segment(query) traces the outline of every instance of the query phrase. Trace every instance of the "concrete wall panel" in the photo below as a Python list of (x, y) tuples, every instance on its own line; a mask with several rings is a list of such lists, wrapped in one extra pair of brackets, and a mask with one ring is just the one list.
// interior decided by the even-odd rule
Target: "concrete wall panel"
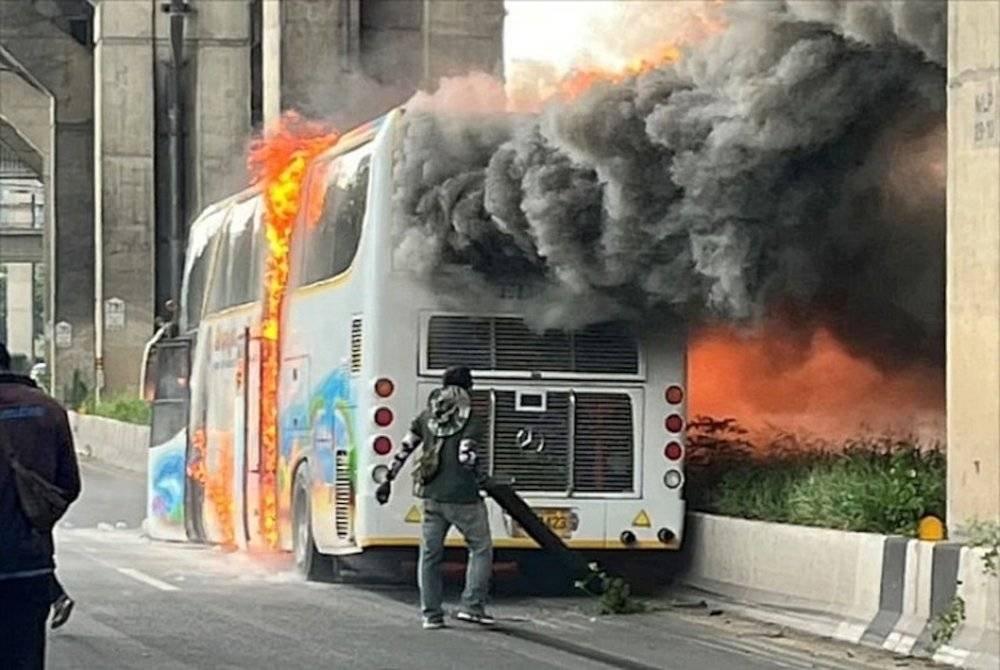
[(200, 45), (197, 55), (197, 77), (196, 106), (198, 113), (191, 121), (194, 133), (196, 154), (192, 159), (197, 171), (196, 201), (191, 209), (192, 213), (247, 186), (246, 151), (251, 132), (250, 103), (249, 43), (245, 42), (222, 46), (211, 44)]
[(1000, 520), (1000, 32), (1000, 1), (949, 3), (948, 255), (947, 296), (948, 341), (947, 346), (948, 448), (948, 523), (953, 535), (962, 536), (962, 526), (973, 518)]
[(361, 4), (361, 25), (362, 29), (370, 28), (384, 30), (391, 30), (395, 29), (419, 32), (422, 28), (424, 3), (411, 0), (364, 0)]
[[(221, 2), (217, 0), (189, 0), (194, 11), (188, 15), (190, 20), (187, 33), (190, 39), (198, 41), (206, 41), (233, 40), (241, 42), (247, 39), (250, 25), (249, 2)], [(320, 5), (329, 4), (324, 2), (314, 3)]]
[(106, 2), (99, 2), (96, 7), (94, 22), (94, 41), (97, 43), (107, 39), (122, 38), (137, 40), (149, 40), (152, 28), (152, 21), (151, 14), (155, 11), (157, 15), (157, 30), (164, 28), (166, 23), (160, 10), (160, 2), (152, 3), (145, 0), (114, 0), (113, 6)]
[(151, 158), (153, 149), (151, 65), (150, 46), (126, 41), (114, 43), (113, 48), (109, 48), (111, 42), (103, 41), (98, 49), (100, 79), (97, 83), (101, 88), (100, 116), (101, 124), (101, 151), (103, 155)]
[(267, 14), (264, 59), (270, 68), (280, 61), (280, 84), (267, 77), (268, 118), (274, 118), (274, 87), (280, 85), (281, 109), (295, 109), (306, 116), (331, 120), (337, 127), (348, 128), (373, 117), (408, 99), (420, 87), (434, 87), (439, 77), (478, 71), (501, 73), (504, 7), (501, 0), (464, 0), (426, 2), (395, 0), (365, 0), (361, 2), (316, 3), (309, 0), (286, 0), (280, 4), (280, 57), (273, 54), (278, 38), (269, 39), (266, 32), (274, 33), (275, 8), (264, 6)]

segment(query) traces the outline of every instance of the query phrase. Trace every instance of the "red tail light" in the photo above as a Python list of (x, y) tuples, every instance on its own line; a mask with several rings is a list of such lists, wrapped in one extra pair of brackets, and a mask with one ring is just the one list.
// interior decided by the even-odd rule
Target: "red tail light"
[(373, 442), (373, 450), (379, 455), (388, 455), (392, 450), (392, 441), (387, 436), (377, 436)]
[(667, 402), (671, 404), (679, 404), (683, 399), (684, 395), (683, 390), (680, 386), (672, 385), (666, 389), (665, 396)]
[(674, 433), (680, 432), (683, 428), (684, 422), (681, 416), (677, 414), (671, 414), (665, 421), (665, 426), (668, 431)]
[(382, 427), (387, 427), (393, 422), (394, 416), (392, 410), (386, 407), (379, 407), (374, 414), (374, 420), (377, 426)]
[(394, 392), (394, 382), (388, 378), (380, 378), (375, 383), (374, 389), (376, 394), (379, 398), (389, 398)]
[(666, 445), (664, 452), (665, 457), (670, 460), (679, 460), (683, 454), (683, 450), (679, 442), (673, 441)]

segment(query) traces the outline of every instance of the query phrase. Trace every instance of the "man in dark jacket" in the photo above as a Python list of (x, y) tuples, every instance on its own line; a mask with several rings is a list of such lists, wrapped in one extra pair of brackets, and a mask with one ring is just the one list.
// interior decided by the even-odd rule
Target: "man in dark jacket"
[(422, 538), (419, 559), (419, 581), (424, 629), (435, 629), (444, 627), (442, 574), (445, 538), (452, 525), (462, 533), (470, 551), (461, 608), (456, 615), (459, 620), (491, 626), (495, 621), (485, 610), (492, 570), (492, 542), (486, 507), (479, 491), (486, 478), (485, 468), (478, 456), (478, 449), (486, 444), (486, 431), (483, 421), (471, 411), (472, 377), (467, 367), (455, 367), (445, 372), (442, 387), (432, 392), (426, 409), (414, 419), (390, 470), (387, 481), (380, 486), (375, 496), (381, 504), (387, 503), (390, 493), (390, 482), (394, 480), (410, 455), (419, 447), (423, 449), (414, 470), (415, 495), (423, 499)]
[[(52, 531), (36, 529), (29, 520), (21, 504), (13, 470), (6, 456), (0, 453), (0, 668), (24, 669), (44, 667), (45, 623), (51, 603), (55, 565)], [(76, 500), (80, 491), (80, 480), (73, 442), (66, 414), (62, 407), (42, 391), (27, 377), (10, 372), (10, 356), (5, 346), (0, 342), (0, 432), (19, 464), (61, 489), (69, 501)]]

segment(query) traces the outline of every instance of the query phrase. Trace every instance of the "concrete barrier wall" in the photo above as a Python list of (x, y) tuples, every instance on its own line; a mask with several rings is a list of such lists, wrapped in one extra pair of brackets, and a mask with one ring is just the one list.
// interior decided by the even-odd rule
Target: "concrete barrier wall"
[(794, 610), (804, 615), (837, 612), (843, 619), (838, 638), (858, 642), (879, 608), (879, 588), (884, 544), (881, 536), (747, 520), (693, 513), (688, 518), (684, 540), (691, 553), (690, 566), (685, 579), (692, 586), (745, 601)]
[(70, 411), (69, 416), (70, 425), (74, 436), (75, 447), (79, 457), (84, 460), (90, 459), (135, 472), (146, 473), (149, 438), (149, 427), (132, 424), (105, 418), (78, 414)]
[[(1000, 668), (1000, 590), (996, 577), (983, 573), (982, 553), (951, 542), (933, 543), (875, 534), (838, 531), (693, 513), (688, 516), (685, 541), (686, 566), (679, 579), (683, 584), (754, 606), (753, 615), (816, 634), (883, 648), (902, 654), (933, 655), (938, 660), (965, 668)], [(939, 617), (953, 607), (957, 597), (964, 599), (967, 619), (957, 628), (950, 643), (935, 648), (931, 637)]]
[(986, 571), (984, 561), (986, 550), (962, 547), (959, 559), (956, 594), (964, 603), (966, 617), (955, 633), (950, 643), (941, 647), (933, 658), (938, 661), (970, 668), (1000, 668), (1000, 576)]

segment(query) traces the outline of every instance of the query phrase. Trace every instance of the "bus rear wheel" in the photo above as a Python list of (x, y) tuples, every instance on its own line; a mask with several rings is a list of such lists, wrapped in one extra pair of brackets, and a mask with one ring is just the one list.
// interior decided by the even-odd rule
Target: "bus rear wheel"
[(309, 479), (307, 468), (303, 465), (296, 474), (293, 498), (293, 553), (296, 570), (309, 581), (329, 581), (334, 577), (331, 557), (320, 553), (316, 547), (311, 528), (311, 503), (308, 483)]

